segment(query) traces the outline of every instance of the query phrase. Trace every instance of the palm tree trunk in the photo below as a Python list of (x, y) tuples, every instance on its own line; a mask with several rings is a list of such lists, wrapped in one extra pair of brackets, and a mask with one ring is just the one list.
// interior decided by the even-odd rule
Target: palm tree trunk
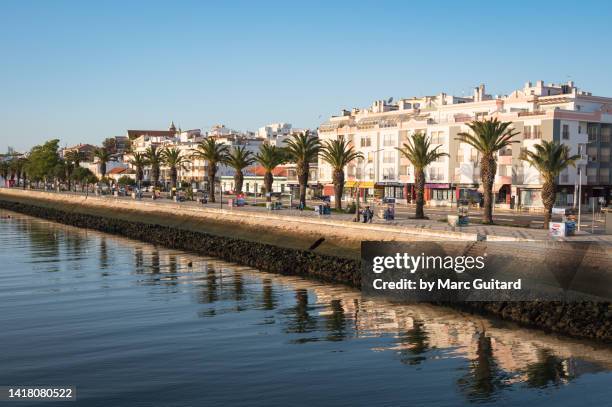
[(100, 169), (101, 177), (105, 177), (106, 173), (106, 164), (105, 162), (101, 162), (100, 165)]
[(158, 185), (159, 181), (160, 171), (159, 166), (155, 165), (153, 165), (151, 171), (151, 177), (153, 182), (153, 186), (155, 189)]
[(555, 201), (555, 185), (553, 179), (547, 177), (543, 185), (541, 195), (542, 193), (542, 201), (545, 209), (544, 218), (544, 229), (548, 230), (553, 208)]
[(298, 180), (300, 188), (300, 205), (305, 208), (306, 205), (306, 191), (308, 182), (309, 172), (309, 163), (305, 163), (301, 165), (298, 165), (297, 169)]
[(496, 171), (496, 162), (494, 156), (483, 156), (481, 163), (481, 179), (483, 186), (484, 199), (483, 206), (484, 211), (483, 216), (483, 224), (493, 224), (492, 213), (493, 205), (492, 192)]
[(215, 197), (215, 183), (216, 169), (216, 165), (210, 165), (209, 163), (208, 172), (208, 182), (209, 198), (210, 202), (214, 203), (216, 202)]
[(236, 170), (235, 174), (234, 175), (234, 192), (237, 194), (241, 194), (242, 192), (244, 176), (242, 172), (242, 170)]
[(344, 173), (343, 169), (335, 169), (333, 175), (333, 179), (335, 198), (335, 208), (341, 211), (342, 207), (342, 200), (344, 184)]
[(423, 168), (417, 169), (415, 167), (415, 181), (416, 203), (416, 208), (415, 219), (421, 219), (425, 218), (424, 211), (424, 198), (425, 180), (425, 176)]
[(267, 202), (271, 202), (271, 197), (273, 181), (273, 175), (271, 171), (266, 171), (264, 177), (264, 187), (266, 191), (266, 200)]
[(176, 188), (177, 184), (177, 169), (176, 167), (172, 167), (170, 168), (171, 180), (171, 188)]

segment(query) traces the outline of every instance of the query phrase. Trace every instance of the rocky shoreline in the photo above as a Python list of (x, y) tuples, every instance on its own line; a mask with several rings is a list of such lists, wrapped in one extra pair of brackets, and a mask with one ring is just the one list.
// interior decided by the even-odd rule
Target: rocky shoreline
[[(361, 282), (360, 261), (353, 259), (317, 253), (311, 250), (301, 250), (235, 238), (151, 223), (132, 221), (39, 205), (33, 201), (29, 203), (18, 202), (0, 198), (0, 208), (9, 210), (73, 226), (97, 230), (171, 248), (186, 250), (278, 274), (300, 276), (326, 282), (344, 284), (360, 288)], [(444, 306), (450, 306), (469, 312), (483, 313), (546, 331), (595, 340), (606, 343), (612, 343), (612, 305), (608, 303), (510, 302), (471, 302), (462, 304), (438, 304)]]

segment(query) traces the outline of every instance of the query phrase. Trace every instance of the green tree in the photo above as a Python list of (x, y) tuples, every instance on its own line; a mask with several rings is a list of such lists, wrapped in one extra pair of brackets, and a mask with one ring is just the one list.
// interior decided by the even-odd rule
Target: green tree
[(38, 182), (43, 180), (46, 186), (48, 180), (53, 178), (55, 167), (61, 161), (58, 154), (59, 142), (58, 138), (48, 141), (41, 145), (37, 145), (31, 149), (26, 168), (26, 172), (29, 174), (30, 180)]
[(363, 158), (363, 154), (359, 152), (355, 151), (354, 147), (344, 140), (344, 137), (340, 136), (339, 138), (325, 142), (323, 144), (320, 152), (322, 160), (328, 163), (332, 167), (333, 173), (333, 179), (335, 199), (335, 205), (336, 209), (342, 209), (342, 199), (345, 180), (345, 175), (344, 170), (347, 164), (358, 158)]
[(276, 167), (286, 162), (286, 155), (283, 150), (275, 146), (266, 143), (261, 145), (259, 151), (255, 157), (256, 162), (262, 166), (265, 170), (264, 179), (264, 187), (266, 191), (266, 201), (270, 202), (273, 182), (273, 172)]
[(100, 172), (102, 178), (106, 176), (107, 163), (109, 162), (111, 158), (111, 154), (107, 149), (103, 148), (98, 148), (94, 153), (94, 157), (98, 159), (98, 163)]
[(515, 142), (512, 138), (520, 133), (515, 131), (511, 128), (512, 122), (501, 122), (496, 118), (492, 118), (488, 120), (476, 121), (467, 124), (472, 133), (464, 132), (459, 133), (457, 139), (470, 145), (481, 153), (480, 171), (480, 175), (484, 193), (484, 210), (483, 223), (488, 224), (493, 223), (492, 215), (493, 201), (492, 191), (496, 173), (497, 167), (496, 153)]
[(217, 142), (215, 138), (209, 137), (197, 145), (192, 155), (192, 158), (204, 160), (208, 163), (207, 171), (209, 198), (211, 202), (215, 203), (215, 180), (218, 164), (222, 164), (226, 162), (229, 152), (229, 148), (227, 145)]
[(160, 168), (163, 162), (162, 150), (155, 145), (150, 145), (145, 151), (145, 155), (149, 165), (151, 166), (151, 178), (153, 186), (157, 187), (159, 183), (160, 172)]
[(246, 147), (242, 146), (237, 146), (239, 147), (234, 147), (228, 155), (226, 164), (230, 167), (235, 170), (234, 177), (234, 189), (236, 194), (239, 194), (243, 192), (242, 190), (244, 178), (243, 169), (251, 165), (255, 162), (255, 158), (251, 152), (246, 150)]
[(117, 153), (117, 149), (116, 140), (115, 138), (106, 138), (103, 142), (103, 148), (111, 154), (115, 154)]
[(126, 175), (123, 176), (122, 176), (117, 180), (117, 184), (123, 186), (134, 186), (135, 184), (135, 180), (132, 178)]
[(142, 182), (144, 175), (144, 169), (149, 163), (149, 162), (145, 154), (137, 152), (133, 154), (133, 158), (129, 160), (129, 164), (133, 166), (136, 172), (136, 182)]
[(525, 161), (537, 169), (544, 180), (541, 193), (543, 204), (545, 208), (544, 223), (544, 228), (548, 229), (556, 194), (556, 181), (561, 172), (570, 166), (575, 166), (576, 162), (580, 157), (579, 155), (570, 155), (570, 150), (568, 145), (563, 144), (553, 141), (549, 141), (543, 140), (541, 144), (534, 145), (535, 151), (524, 150), (520, 155), (520, 159)]
[(402, 148), (396, 148), (413, 166), (415, 170), (414, 176), (415, 180), (416, 204), (416, 208), (415, 219), (421, 219), (425, 218), (424, 211), (425, 168), (435, 161), (444, 156), (448, 156), (448, 154), (437, 150), (442, 146), (432, 147), (430, 140), (424, 133), (417, 132), (409, 139), (408, 143), (404, 143)]
[(304, 132), (293, 136), (286, 142), (286, 149), (289, 160), (290, 161), (296, 164), (296, 169), (300, 190), (300, 204), (305, 207), (306, 203), (306, 193), (309, 175), (310, 163), (316, 162), (321, 145), (318, 137), (311, 136), (308, 130)]
[(177, 185), (178, 171), (180, 169), (184, 169), (189, 160), (186, 156), (182, 154), (181, 150), (177, 148), (165, 148), (162, 152), (162, 156), (164, 164), (170, 168), (171, 187), (175, 189)]

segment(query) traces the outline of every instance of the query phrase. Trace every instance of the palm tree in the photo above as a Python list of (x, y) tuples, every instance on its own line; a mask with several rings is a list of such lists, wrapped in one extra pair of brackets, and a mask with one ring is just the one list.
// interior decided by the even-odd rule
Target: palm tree
[(227, 158), (227, 165), (235, 170), (234, 177), (234, 189), (236, 194), (242, 193), (242, 189), (244, 178), (242, 170), (247, 167), (251, 165), (255, 162), (252, 152), (246, 150), (246, 147), (242, 146), (237, 147), (233, 148)]
[(72, 163), (75, 167), (79, 167), (80, 163), (83, 159), (83, 154), (77, 150), (71, 150), (65, 153), (64, 158), (67, 163), (68, 162)]
[(94, 156), (98, 159), (101, 178), (105, 177), (106, 173), (106, 164), (110, 161), (111, 155), (109, 151), (103, 148), (99, 148), (94, 151)]
[(260, 151), (256, 154), (255, 159), (265, 170), (264, 179), (264, 185), (266, 192), (266, 201), (271, 203), (271, 196), (273, 181), (273, 170), (278, 166), (282, 164), (286, 161), (286, 154), (281, 148), (265, 143), (260, 146)]
[(580, 155), (574, 155), (570, 156), (570, 150), (568, 145), (563, 144), (553, 141), (549, 141), (543, 140), (541, 144), (534, 145), (535, 151), (524, 150), (520, 155), (520, 159), (525, 161), (538, 170), (544, 179), (541, 193), (543, 204), (545, 208), (544, 223), (544, 228), (548, 229), (552, 211), (555, 201), (556, 179), (563, 170), (570, 166), (575, 166), (576, 162), (580, 157)]
[(10, 165), (8, 161), (1, 161), (0, 164), (0, 174), (5, 182), (5, 184), (8, 179), (8, 178), (10, 171)]
[(321, 145), (319, 139), (310, 135), (308, 130), (304, 132), (295, 135), (286, 142), (286, 149), (289, 160), (290, 161), (296, 164), (296, 168), (298, 180), (300, 187), (300, 204), (303, 208), (306, 204), (306, 191), (308, 183), (310, 162), (316, 162)]
[(160, 174), (160, 167), (163, 162), (162, 151), (155, 145), (150, 145), (145, 151), (145, 156), (148, 162), (151, 167), (151, 178), (153, 186), (156, 187), (158, 186)]
[(363, 158), (363, 154), (359, 152), (355, 151), (354, 147), (352, 146), (341, 136), (339, 138), (325, 142), (322, 147), (321, 152), (321, 158), (331, 166), (333, 170), (333, 179), (335, 198), (335, 205), (336, 209), (342, 209), (342, 200), (345, 178), (344, 169), (348, 163), (358, 158)]
[(136, 172), (136, 181), (139, 183), (143, 181), (144, 175), (144, 169), (149, 163), (145, 154), (137, 152), (133, 154), (133, 158), (129, 160), (129, 164), (135, 168)]
[(178, 169), (184, 169), (186, 164), (189, 162), (188, 158), (182, 154), (181, 150), (177, 148), (165, 148), (162, 152), (162, 156), (164, 164), (168, 166), (170, 169), (171, 187), (176, 189), (178, 173)]
[(403, 148), (395, 148), (408, 159), (413, 166), (415, 170), (414, 176), (415, 180), (416, 200), (416, 208), (415, 219), (424, 219), (424, 199), (425, 177), (425, 168), (435, 161), (444, 156), (448, 156), (447, 153), (438, 151), (441, 145), (432, 148), (430, 140), (424, 133), (416, 132), (408, 142), (403, 144)]
[(208, 162), (208, 171), (207, 175), (208, 181), (208, 188), (211, 202), (215, 203), (215, 179), (218, 165), (226, 162), (229, 152), (229, 148), (227, 145), (217, 142), (215, 138), (210, 137), (199, 143), (192, 154), (192, 158), (204, 160)]
[(459, 133), (457, 139), (470, 145), (481, 153), (481, 182), (483, 187), (484, 197), (484, 210), (483, 223), (488, 224), (493, 223), (492, 214), (493, 201), (492, 198), (492, 190), (497, 168), (496, 152), (508, 146), (517, 141), (512, 140), (515, 135), (520, 134), (511, 128), (512, 122), (501, 122), (496, 118), (492, 118), (488, 120), (476, 121), (467, 124), (473, 133), (463, 132)]
[(71, 185), (72, 175), (75, 169), (78, 168), (82, 159), (82, 154), (77, 150), (70, 150), (64, 155), (64, 159), (66, 163), (66, 168), (67, 172), (66, 176), (68, 181), (68, 187), (70, 191)]

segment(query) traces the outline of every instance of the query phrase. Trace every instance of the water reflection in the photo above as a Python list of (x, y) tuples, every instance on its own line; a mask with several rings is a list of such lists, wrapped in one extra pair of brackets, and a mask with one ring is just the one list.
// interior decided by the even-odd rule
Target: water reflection
[(493, 399), (495, 394), (509, 385), (505, 381), (510, 377), (498, 365), (493, 350), (491, 338), (484, 332), (479, 332), (476, 337), (476, 357), (469, 361), (468, 373), (459, 380), (458, 384), (469, 400), (488, 400)]
[[(412, 374), (446, 360), (458, 364), (444, 378), (458, 395), (457, 404), (498, 400), (509, 390), (525, 389), (534, 391), (567, 387), (586, 373), (602, 373), (612, 371), (612, 352), (611, 348), (564, 338), (559, 338), (443, 308), (421, 305), (394, 304), (362, 297), (360, 292), (343, 287), (320, 284), (294, 277), (273, 275), (182, 252), (24, 218), (13, 220), (17, 233), (28, 234), (30, 261), (56, 261), (61, 258), (60, 246), (65, 248), (64, 255), (72, 261), (90, 261), (95, 267), (86, 268), (89, 278), (101, 279), (96, 267), (106, 273), (105, 281), (111, 281), (120, 274), (117, 267), (124, 265), (122, 277), (131, 288), (135, 287), (150, 295), (133, 301), (137, 303), (149, 299), (187, 299), (188, 304), (175, 318), (193, 317), (193, 325), (218, 330), (224, 321), (229, 326), (265, 333), (256, 340), (265, 341), (272, 337), (300, 353), (318, 346), (329, 346), (342, 350), (352, 343), (368, 343), (368, 355), (362, 355), (364, 361), (379, 352), (378, 363)], [(102, 289), (113, 290), (112, 283)], [(93, 255), (88, 257), (88, 247)]]

